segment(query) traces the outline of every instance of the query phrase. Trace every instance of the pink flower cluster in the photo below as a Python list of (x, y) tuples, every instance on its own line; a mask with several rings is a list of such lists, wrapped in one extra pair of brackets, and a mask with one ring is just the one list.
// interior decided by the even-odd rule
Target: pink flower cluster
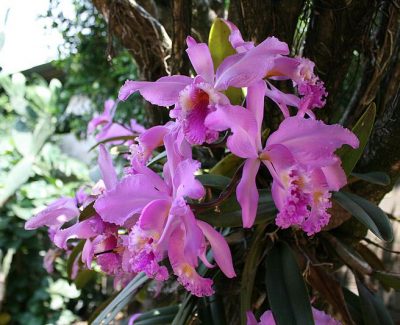
[[(231, 22), (225, 22), (231, 30), (230, 41), (237, 53), (226, 58), (218, 67), (214, 67), (208, 46), (187, 37), (187, 53), (197, 75), (193, 77), (178, 75), (163, 77), (154, 82), (128, 80), (120, 90), (119, 99), (123, 101), (136, 91), (154, 105), (174, 108), (169, 112), (173, 121), (145, 130), (133, 121), (128, 128), (112, 122), (115, 103), (108, 101), (103, 114), (94, 118), (87, 129), (91, 133), (99, 126), (103, 126), (96, 139), (140, 134), (131, 145), (130, 164), (119, 180), (106, 147), (101, 145), (98, 162), (102, 177), (89, 194), (79, 193), (76, 198), (60, 198), (26, 223), (26, 229), (48, 226), (51, 240), (60, 248), (70, 250), (72, 243), (70, 239), (77, 238), (84, 241), (81, 259), (89, 270), (94, 260), (105, 273), (115, 276), (117, 282), (123, 282), (142, 271), (150, 278), (162, 281), (167, 279), (172, 271), (183, 286), (196, 296), (207, 296), (213, 294), (213, 281), (198, 274), (197, 269), (200, 261), (208, 268), (215, 267), (206, 258), (207, 248), (211, 248), (215, 262), (229, 279), (235, 276), (230, 250), (223, 236), (210, 225), (196, 218), (188, 202), (204, 198), (205, 189), (195, 177), (201, 166), (192, 156), (192, 146), (216, 142), (221, 131), (231, 130), (226, 144), (231, 153), (245, 160), (241, 179), (235, 192), (242, 209), (243, 227), (250, 228), (255, 220), (259, 196), (255, 178), (262, 163), (267, 167), (272, 176), (272, 196), (279, 211), (275, 223), (284, 229), (295, 225), (311, 235), (320, 231), (329, 222), (330, 192), (338, 190), (346, 184), (346, 177), (335, 151), (344, 144), (357, 148), (359, 140), (348, 130), (338, 125), (327, 125), (316, 119), (312, 109), (324, 107), (326, 92), (323, 84), (314, 73), (314, 65), (309, 59), (289, 57), (288, 45), (271, 36), (258, 45), (243, 40), (239, 31)], [(262, 143), (262, 127), (265, 96), (277, 104), (284, 118), (278, 129), (270, 135), (266, 143)], [(155, 149), (165, 146), (167, 160), (161, 176), (146, 165)], [(247, 89), (246, 107), (232, 105), (224, 92), (230, 87)], [(292, 80), (296, 94), (283, 93), (274, 86), (275, 80)], [(84, 220), (79, 220), (81, 209), (93, 204), (93, 215)], [(291, 110), (297, 113), (291, 116)]]

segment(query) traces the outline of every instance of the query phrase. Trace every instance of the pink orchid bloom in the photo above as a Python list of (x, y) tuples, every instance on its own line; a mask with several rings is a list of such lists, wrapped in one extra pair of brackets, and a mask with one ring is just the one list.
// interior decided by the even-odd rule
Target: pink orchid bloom
[(54, 227), (61, 227), (61, 225), (71, 220), (80, 214), (79, 208), (78, 210), (76, 199), (72, 198), (65, 197), (61, 197), (53, 202), (46, 208), (28, 220), (25, 224), (25, 230), (31, 230), (36, 229), (43, 226)]
[[(275, 80), (285, 80), (290, 79), (297, 88), (298, 93), (301, 97), (291, 94), (287, 94), (277, 89), (268, 81), (266, 81), (267, 86), (265, 95), (276, 103), (281, 110), (285, 117), (290, 116), (288, 106), (298, 107), (298, 116), (303, 116), (306, 114), (311, 117), (315, 118), (312, 108), (322, 108), (325, 104), (325, 97), (328, 95), (322, 82), (314, 73), (315, 64), (309, 59), (299, 57), (293, 58), (283, 56), (289, 53), (280, 53), (283, 55), (276, 55), (269, 64), (267, 69), (264, 73), (263, 77)], [(240, 54), (254, 51), (255, 47), (253, 43), (244, 41), (238, 28), (231, 22), (224, 20), (224, 21), (231, 31), (229, 39), (234, 49)]]
[(168, 160), (164, 167), (163, 175), (164, 179), (144, 165), (138, 165), (135, 174), (126, 177), (116, 185), (114, 189), (105, 193), (95, 202), (95, 209), (105, 221), (114, 223), (118, 225), (126, 225), (129, 220), (139, 215), (137, 221), (133, 226), (125, 240), (129, 251), (129, 272), (145, 272), (147, 276), (160, 280), (165, 280), (168, 276), (168, 271), (160, 262), (168, 255), (175, 274), (186, 289), (199, 296), (210, 295), (213, 291), (211, 287), (212, 281), (199, 276), (195, 270), (198, 265), (198, 256), (210, 268), (210, 264), (205, 258), (205, 237), (210, 244), (216, 261), (223, 272), (229, 277), (234, 277), (234, 272), (229, 248), (222, 235), (206, 224), (196, 220), (189, 206), (186, 202), (186, 198), (199, 199), (204, 196), (205, 190), (199, 181), (195, 179), (194, 174), (199, 169), (199, 163), (182, 155), (174, 133), (170, 132), (164, 136), (164, 143), (166, 148)]
[(204, 123), (206, 116), (215, 110), (216, 105), (229, 105), (229, 100), (222, 92), (229, 87), (246, 87), (263, 78), (274, 57), (280, 54), (289, 54), (287, 45), (273, 37), (267, 39), (250, 51), (230, 56), (224, 60), (214, 74), (214, 66), (208, 46), (203, 43), (198, 43), (191, 37), (187, 37), (187, 53), (197, 75), (193, 78), (178, 75), (163, 77), (154, 82), (128, 80), (121, 89), (119, 95), (119, 100), (125, 100), (133, 93), (137, 91), (147, 100), (155, 105), (168, 107), (175, 104), (175, 108), (170, 112), (171, 117), (176, 118), (183, 130), (186, 140), (191, 144), (213, 143), (217, 138), (219, 133), (206, 127)]
[(330, 190), (336, 191), (346, 184), (346, 177), (341, 167), (339, 158), (333, 153), (345, 143), (355, 148), (358, 146), (358, 139), (354, 134), (339, 125), (327, 125), (322, 122), (297, 116), (286, 118), (281, 124), (278, 130), (270, 135), (264, 149), (261, 143), (261, 129), (263, 117), (265, 86), (264, 82), (259, 82), (248, 88), (247, 103), (247, 110), (239, 106), (218, 106), (216, 111), (209, 115), (206, 120), (206, 125), (218, 131), (222, 131), (230, 128), (233, 134), (227, 138), (227, 147), (236, 155), (246, 159), (244, 166), (241, 180), (237, 188), (237, 198), (242, 208), (243, 220), (243, 227), (252, 227), (255, 219), (259, 195), (256, 185), (256, 176), (261, 163), (265, 164), (273, 177), (272, 192), (275, 203), (279, 211), (276, 221), (277, 225), (286, 228), (293, 225), (299, 225), (309, 236), (319, 231), (328, 223), (330, 216), (326, 210), (330, 207)]
[(129, 128), (120, 124), (113, 122), (113, 118), (115, 113), (115, 108), (117, 103), (113, 100), (109, 99), (104, 103), (104, 109), (103, 113), (99, 115), (95, 115), (89, 123), (87, 130), (88, 134), (93, 134), (95, 130), (100, 128), (100, 130), (95, 137), (97, 141), (101, 141), (107, 139), (115, 137), (127, 136), (131, 136), (135, 134), (140, 134), (146, 131), (144, 127), (137, 123), (135, 119), (131, 119)]
[[(269, 311), (264, 312), (260, 319), (260, 323), (259, 321), (258, 323), (253, 313), (250, 311), (247, 312), (247, 325), (276, 325), (276, 323), (271, 310), (267, 310)], [(341, 322), (338, 321), (324, 312), (312, 307), (312, 312), (315, 324), (316, 325), (341, 325)]]

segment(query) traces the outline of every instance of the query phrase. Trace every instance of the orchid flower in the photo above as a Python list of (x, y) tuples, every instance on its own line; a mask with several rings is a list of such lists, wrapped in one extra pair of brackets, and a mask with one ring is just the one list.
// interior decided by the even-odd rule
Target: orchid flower
[(169, 276), (166, 267), (160, 264), (167, 254), (175, 274), (186, 289), (198, 296), (210, 295), (213, 291), (211, 287), (212, 281), (201, 277), (196, 271), (199, 257), (207, 266), (211, 266), (204, 256), (206, 247), (205, 238), (210, 242), (217, 263), (223, 272), (229, 277), (235, 276), (229, 249), (222, 235), (206, 224), (196, 220), (185, 198), (198, 199), (204, 196), (205, 192), (203, 187), (199, 181), (195, 179), (194, 174), (200, 166), (198, 162), (190, 158), (182, 156), (173, 133), (168, 133), (164, 138), (168, 159), (163, 172), (164, 179), (144, 165), (137, 166), (136, 173), (125, 178), (112, 189), (96, 200), (95, 209), (104, 220), (119, 225), (123, 225), (136, 215), (140, 215), (125, 239), (130, 255), (129, 261), (131, 272), (145, 272), (147, 276), (160, 280), (164, 280)]
[[(291, 94), (284, 93), (276, 88), (266, 79), (267, 86), (265, 95), (276, 103), (281, 110), (285, 117), (291, 116), (287, 106), (298, 107), (298, 115), (304, 117), (305, 113), (312, 118), (316, 118), (311, 109), (318, 108), (322, 108), (325, 104), (325, 97), (328, 95), (322, 82), (314, 73), (315, 64), (309, 59), (299, 57), (291, 58), (284, 55), (289, 53), (282, 53), (273, 57), (273, 60), (269, 62), (268, 69), (264, 70), (264, 74), (261, 78), (276, 80), (286, 80), (290, 79), (297, 88), (298, 93), (301, 97)], [(240, 54), (254, 52), (259, 46), (255, 47), (253, 43), (244, 41), (238, 28), (231, 22), (224, 20), (224, 21), (231, 31), (229, 40), (233, 48)], [(250, 86), (250, 83), (245, 86)]]
[(246, 159), (244, 166), (241, 180), (237, 187), (237, 198), (242, 208), (243, 226), (247, 228), (252, 226), (255, 219), (259, 197), (256, 182), (256, 176), (261, 163), (265, 164), (273, 177), (272, 192), (275, 203), (279, 211), (276, 221), (277, 225), (286, 228), (293, 225), (300, 226), (309, 236), (319, 231), (328, 223), (330, 216), (327, 211), (330, 206), (330, 190), (336, 191), (346, 184), (346, 177), (340, 164), (340, 159), (333, 153), (345, 143), (355, 148), (358, 146), (358, 140), (354, 134), (339, 125), (327, 125), (322, 122), (297, 116), (286, 118), (281, 124), (278, 130), (270, 135), (264, 149), (261, 143), (261, 128), (263, 118), (265, 83), (259, 82), (248, 88), (247, 103), (247, 110), (239, 106), (218, 106), (216, 111), (207, 117), (206, 125), (210, 128), (220, 131), (230, 128), (233, 134), (227, 138), (227, 146), (233, 154)]
[(174, 109), (170, 112), (170, 116), (176, 119), (183, 130), (186, 140), (191, 144), (213, 143), (217, 138), (219, 134), (214, 130), (207, 128), (204, 122), (207, 115), (214, 111), (217, 105), (229, 105), (229, 100), (222, 92), (229, 87), (246, 87), (263, 78), (270, 64), (277, 55), (289, 53), (287, 45), (273, 37), (267, 39), (251, 51), (231, 56), (224, 60), (214, 73), (214, 66), (208, 46), (203, 43), (198, 43), (191, 37), (187, 37), (187, 43), (188, 47), (186, 51), (197, 75), (193, 78), (178, 75), (163, 77), (154, 82), (128, 80), (121, 89), (119, 95), (119, 100), (125, 100), (133, 93), (137, 91), (147, 100), (155, 105), (168, 107), (174, 105)]
[(115, 137), (127, 136), (131, 136), (136, 133), (139, 134), (143, 133), (146, 129), (144, 127), (137, 123), (135, 119), (131, 119), (129, 128), (120, 124), (113, 122), (115, 112), (115, 108), (117, 103), (113, 100), (109, 99), (104, 103), (104, 109), (103, 113), (99, 115), (95, 115), (89, 123), (87, 130), (88, 134), (93, 134), (100, 126), (100, 131), (95, 137), (97, 141), (101, 141), (107, 139)]
[[(264, 312), (260, 319), (260, 323), (259, 321), (258, 323), (253, 313), (250, 311), (247, 312), (247, 325), (276, 325), (276, 323), (273, 315), (271, 310), (267, 310), (269, 311)], [(341, 323), (324, 312), (312, 307), (312, 312), (315, 324), (316, 325), (341, 325)]]

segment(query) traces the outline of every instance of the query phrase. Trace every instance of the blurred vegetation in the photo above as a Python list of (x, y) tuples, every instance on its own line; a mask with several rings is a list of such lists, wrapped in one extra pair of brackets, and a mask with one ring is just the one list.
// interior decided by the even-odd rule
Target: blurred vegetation
[[(81, 276), (76, 284), (67, 277), (66, 257), (56, 250), (50, 252), (56, 256), (53, 271), (50, 275), (43, 266), (44, 257), (51, 245), (46, 230), (24, 231), (25, 221), (53, 200), (61, 196), (74, 196), (76, 188), (89, 181), (89, 166), (65, 153), (61, 142), (66, 133), (73, 133), (85, 138), (87, 124), (95, 111), (102, 111), (104, 101), (109, 98), (116, 98), (119, 88), (126, 79), (136, 77), (136, 67), (130, 56), (117, 43), (113, 44), (114, 57), (108, 60), (106, 50), (108, 42), (106, 23), (101, 19), (89, 1), (74, 1), (76, 15), (71, 19), (66, 18), (58, 8), (60, 0), (51, 0), (47, 18), (52, 19), (52, 27), (60, 31), (65, 41), (60, 48), (60, 58), (54, 66), (64, 71), (63, 85), (59, 80), (52, 80), (49, 84), (37, 75), (28, 80), (21, 74), (10, 76), (0, 75), (0, 162), (0, 324), (69, 324), (80, 319), (88, 319), (99, 303), (105, 300), (104, 287), (108, 284), (94, 271), (89, 277)], [(139, 121), (143, 122), (142, 102), (135, 96), (131, 101), (121, 104), (117, 112), (118, 120), (127, 121), (133, 116)]]
[[(85, 135), (87, 123), (93, 115), (93, 111), (103, 111), (103, 102), (109, 98), (116, 98), (120, 88), (126, 79), (137, 79), (137, 68), (127, 50), (122, 47), (118, 42), (108, 37), (108, 27), (103, 18), (98, 14), (91, 1), (85, 0), (81, 1), (73, 0), (76, 15), (72, 17), (66, 17), (60, 8), (60, 0), (51, 0), (46, 18), (52, 20), (51, 28), (57, 29), (62, 35), (64, 42), (59, 49), (60, 59), (53, 64), (64, 72), (63, 90), (60, 94), (59, 105), (64, 108), (65, 112), (62, 122), (59, 126), (64, 132), (73, 132), (81, 135)], [(129, 100), (120, 104), (115, 116), (118, 120), (127, 122), (133, 117), (141, 123), (145, 123), (142, 102), (138, 95)], [(74, 113), (82, 118), (70, 118), (71, 111), (67, 107), (72, 97), (77, 95), (87, 97), (91, 101), (90, 109)]]

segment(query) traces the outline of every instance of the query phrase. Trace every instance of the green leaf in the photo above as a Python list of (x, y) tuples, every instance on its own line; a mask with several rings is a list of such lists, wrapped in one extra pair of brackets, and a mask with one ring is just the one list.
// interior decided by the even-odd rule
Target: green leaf
[(336, 192), (332, 195), (338, 203), (346, 210), (356, 218), (369, 229), (379, 238), (386, 241), (393, 241), (393, 231), (388, 217), (380, 208), (369, 201), (356, 195), (352, 193), (346, 192)]
[(391, 288), (395, 289), (396, 291), (400, 291), (400, 275), (399, 273), (395, 273), (382, 271), (374, 271), (373, 276), (377, 279), (384, 285)]
[(139, 288), (148, 280), (144, 273), (138, 273), (128, 284), (104, 309), (92, 322), (93, 325), (108, 324), (110, 323), (118, 312), (127, 305), (131, 297), (135, 292)]
[(258, 225), (253, 236), (253, 241), (249, 250), (247, 254), (245, 262), (241, 279), (241, 289), (240, 293), (241, 309), (241, 323), (246, 325), (246, 312), (251, 309), (251, 301), (255, 278), (260, 260), (265, 247), (265, 241), (263, 240), (266, 224)]
[(147, 167), (149, 167), (155, 163), (166, 157), (167, 155), (166, 151), (164, 151), (162, 152), (157, 155), (147, 163)]
[(355, 166), (360, 158), (364, 150), (369, 138), (374, 124), (376, 113), (376, 108), (373, 102), (366, 110), (351, 131), (358, 137), (360, 143), (359, 148), (353, 149), (348, 146), (343, 147), (337, 151), (337, 155), (341, 158), (343, 168), (346, 174), (346, 175), (350, 175)]
[(52, 123), (51, 118), (50, 116), (45, 116), (41, 119), (40, 119), (35, 128), (33, 134), (32, 146), (30, 151), (31, 155), (36, 156), (41, 150), (43, 146), (49, 137), (54, 133), (55, 129), (54, 123)]
[(362, 314), (360, 305), (360, 301), (359, 297), (348, 289), (344, 287), (342, 287), (343, 292), (345, 301), (352, 318), (356, 324), (362, 324)]
[(374, 294), (359, 281), (356, 281), (360, 299), (360, 306), (363, 320), (365, 325), (374, 325), (381, 324), (390, 325), (394, 325), (393, 321), (383, 302), (380, 297)]
[[(231, 32), (229, 28), (221, 18), (216, 18), (213, 23), (210, 30), (208, 44), (210, 49), (211, 55), (214, 65), (214, 70), (216, 71), (220, 64), (226, 57), (237, 53), (229, 41), (229, 37)], [(225, 94), (230, 100), (233, 105), (237, 105), (242, 103), (244, 98), (242, 90), (238, 88), (233, 88), (229, 87)]]
[(275, 321), (279, 325), (293, 324), (304, 325), (314, 324), (308, 292), (295, 257), (289, 246), (283, 242), (277, 242), (267, 255), (265, 263), (266, 271), (266, 283), (268, 298)]
[(221, 160), (210, 170), (210, 174), (228, 176), (226, 177), (231, 177), (236, 171), (238, 166), (243, 162), (243, 158), (238, 157), (232, 154), (229, 154)]
[(4, 184), (4, 188), (0, 192), (0, 207), (2, 207), (7, 201), (21, 186), (27, 182), (30, 177), (32, 173), (32, 169), (34, 160), (34, 156), (26, 156), (19, 161), (11, 170), (8, 174), (6, 178), (2, 183)]
[(356, 173), (352, 172), (351, 175), (361, 180), (363, 180), (373, 184), (385, 186), (390, 185), (390, 180), (391, 182), (389, 175), (383, 172), (378, 172), (360, 173)]
[(94, 205), (95, 201), (93, 201), (84, 208), (80, 214), (78, 219), (80, 222), (85, 220), (91, 217), (96, 214), (96, 210), (94, 209)]
[(77, 289), (81, 289), (85, 287), (90, 281), (96, 277), (96, 272), (93, 270), (89, 270), (85, 269), (87, 270), (81, 270), (78, 274), (76, 278), (74, 280), (75, 286), (76, 284)]
[(71, 279), (73, 270), (73, 267), (76, 259), (81, 252), (82, 252), (85, 241), (83, 240), (81, 240), (73, 249), (67, 261), (66, 266), (68, 278)]
[(206, 187), (210, 187), (215, 188), (220, 190), (224, 190), (229, 184), (231, 180), (229, 177), (224, 176), (220, 175), (205, 174), (203, 175), (199, 175), (195, 177)]
[[(198, 214), (197, 218), (217, 227), (242, 227), (242, 210), (234, 195), (220, 205), (217, 209), (211, 210)], [(271, 195), (269, 191), (265, 190), (259, 190), (260, 196), (255, 223), (256, 225), (273, 221), (276, 214), (276, 208)]]

